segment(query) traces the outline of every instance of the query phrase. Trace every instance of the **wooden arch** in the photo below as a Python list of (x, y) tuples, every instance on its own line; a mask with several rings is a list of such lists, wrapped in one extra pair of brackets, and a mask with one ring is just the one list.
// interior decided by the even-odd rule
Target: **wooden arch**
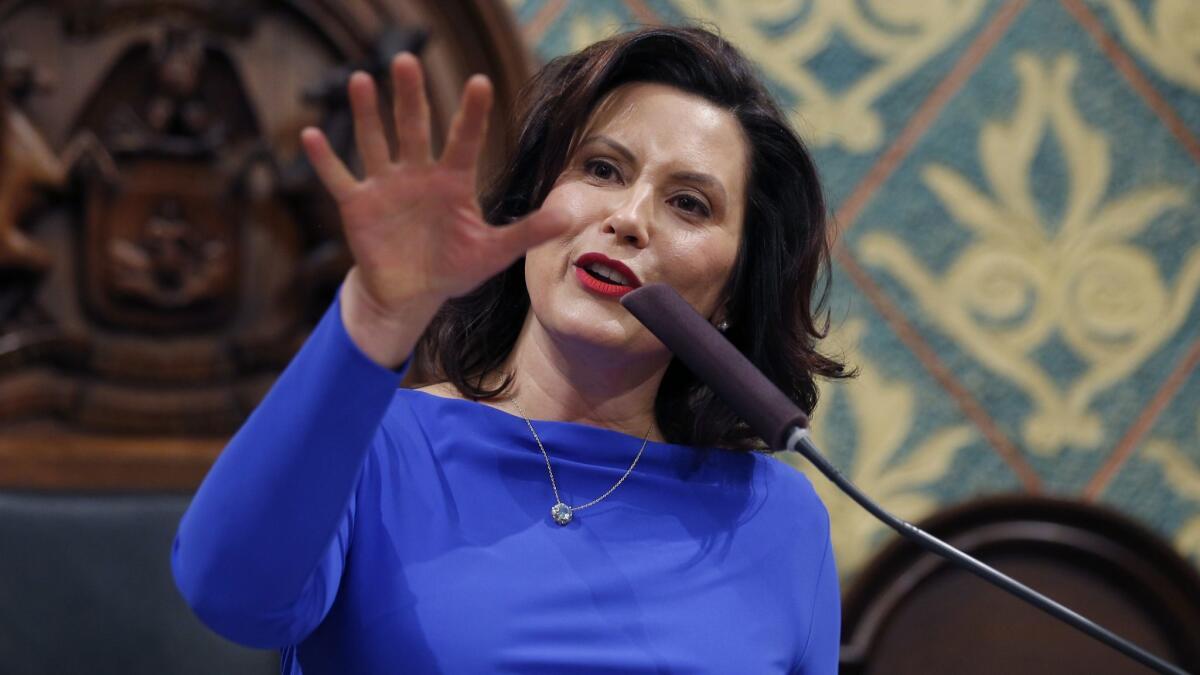
[[(948, 510), (921, 524), (921, 528), (1073, 609), (1110, 630), (1190, 672), (1200, 671), (1200, 575), (1167, 544), (1142, 526), (1117, 513), (1093, 504), (1024, 496), (987, 498)], [(1152, 672), (1138, 663), (981, 580), (902, 540), (891, 544), (868, 565), (845, 595), (840, 671), (845, 675), (929, 673), (1098, 675)]]

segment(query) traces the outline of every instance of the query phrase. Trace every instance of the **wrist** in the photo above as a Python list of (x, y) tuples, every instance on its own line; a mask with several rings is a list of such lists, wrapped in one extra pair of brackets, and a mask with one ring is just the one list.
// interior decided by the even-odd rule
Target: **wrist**
[(400, 298), (392, 305), (386, 308), (374, 299), (361, 284), (360, 272), (356, 266), (349, 272), (340, 290), (341, 318), (347, 332), (356, 347), (377, 364), (390, 369), (396, 368), (412, 353), (418, 340), (442, 304), (442, 300), (425, 295), (414, 295), (410, 298)]

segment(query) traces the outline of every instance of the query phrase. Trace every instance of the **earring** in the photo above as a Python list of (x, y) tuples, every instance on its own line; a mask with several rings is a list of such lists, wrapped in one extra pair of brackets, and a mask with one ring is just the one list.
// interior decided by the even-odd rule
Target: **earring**
[(729, 325), (728, 321), (722, 320), (716, 325), (717, 331), (724, 333), (729, 329)]

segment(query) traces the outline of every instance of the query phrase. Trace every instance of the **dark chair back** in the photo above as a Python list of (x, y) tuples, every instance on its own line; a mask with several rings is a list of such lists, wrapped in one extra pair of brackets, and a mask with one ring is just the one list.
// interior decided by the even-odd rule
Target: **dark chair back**
[[(984, 500), (949, 510), (921, 524), (922, 528), (1087, 617), (1106, 628), (1190, 672), (1200, 672), (1200, 580), (1195, 569), (1154, 533), (1114, 512), (1090, 504), (1030, 497), (1005, 497)], [(1054, 675), (1124, 675), (1153, 672), (1094, 639), (904, 541), (896, 541), (872, 561), (847, 592), (843, 620), (842, 673), (846, 675), (889, 674)]]
[(280, 663), (276, 652), (245, 649), (221, 638), (199, 623), (177, 592), (171, 575), (169, 558), (174, 532), (190, 498), (185, 495), (75, 495), (56, 493), (0, 492), (0, 672), (10, 675), (80, 673), (126, 675), (277, 674)]

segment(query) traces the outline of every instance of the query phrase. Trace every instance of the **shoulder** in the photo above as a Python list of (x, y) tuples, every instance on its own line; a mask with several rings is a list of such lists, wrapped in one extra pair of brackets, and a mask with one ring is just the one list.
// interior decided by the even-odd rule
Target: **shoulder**
[(785, 461), (776, 454), (754, 453), (756, 478), (766, 493), (767, 503), (778, 517), (786, 519), (802, 530), (807, 539), (813, 537), (824, 538), (829, 534), (829, 515), (826, 507), (808, 477), (797, 468)]
[(418, 436), (425, 440), (430, 440), (430, 432), (442, 433), (449, 428), (464, 430), (487, 424), (483, 414), (488, 405), (465, 398), (451, 383), (437, 383), (414, 388), (404, 387), (397, 389), (384, 419), (383, 430), (396, 435)]
[(428, 441), (427, 427), (435, 424), (442, 413), (439, 404), (448, 402), (448, 399), (427, 391), (429, 387), (415, 388), (400, 387), (395, 390), (393, 397), (377, 431), (378, 439), (383, 441), (383, 449), (395, 446), (407, 446), (416, 441)]
[(413, 388), (403, 387), (397, 389), (390, 407), (388, 417), (394, 420), (398, 417), (403, 418), (420, 417), (439, 414), (442, 409), (449, 403), (466, 400), (451, 383), (442, 382)]
[(465, 406), (459, 405), (462, 401), (446, 396), (442, 396), (435, 387), (397, 388), (376, 432), (368, 462), (367, 473), (378, 472), (380, 476), (401, 477), (411, 481), (418, 475), (425, 479), (438, 461), (437, 449), (446, 436), (446, 429), (459, 429), (472, 426), (469, 420), (462, 420)]

